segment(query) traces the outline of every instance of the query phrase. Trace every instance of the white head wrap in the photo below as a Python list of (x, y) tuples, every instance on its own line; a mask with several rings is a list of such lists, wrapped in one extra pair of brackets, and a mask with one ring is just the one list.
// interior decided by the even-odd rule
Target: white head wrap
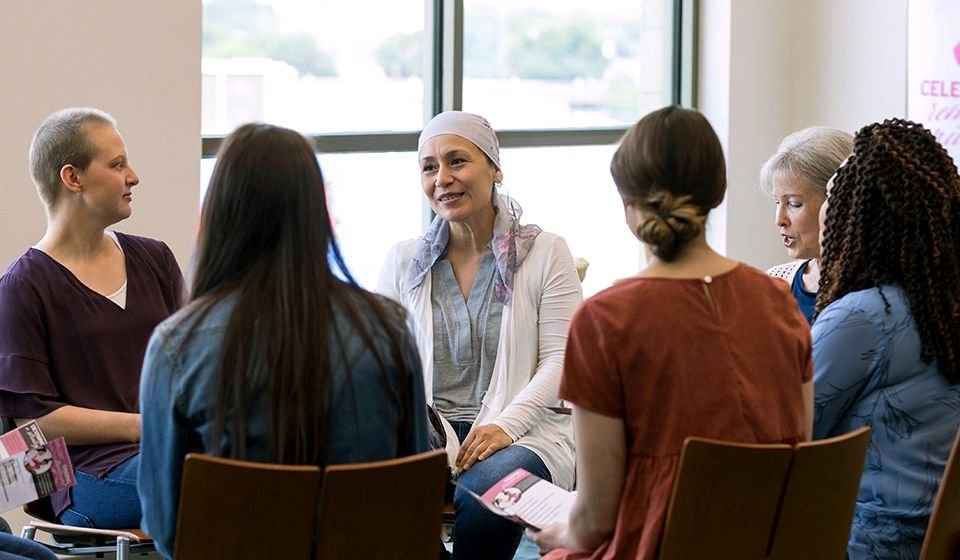
[(493, 163), (496, 168), (500, 170), (499, 143), (496, 135), (488, 120), (478, 115), (460, 111), (446, 111), (435, 116), (424, 128), (419, 136), (418, 147), (418, 152), (428, 140), (439, 135), (452, 134), (465, 138), (477, 146)]

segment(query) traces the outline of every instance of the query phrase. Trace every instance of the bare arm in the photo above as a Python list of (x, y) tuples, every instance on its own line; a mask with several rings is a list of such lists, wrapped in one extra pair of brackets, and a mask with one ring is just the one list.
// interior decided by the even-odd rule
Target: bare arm
[(578, 491), (567, 525), (559, 524), (552, 525), (539, 532), (527, 531), (528, 536), (538, 545), (541, 553), (559, 547), (579, 551), (591, 551), (601, 545), (614, 531), (626, 475), (627, 450), (624, 423), (622, 419), (605, 416), (574, 405), (573, 416), (577, 445), (577, 457)]
[(577, 458), (578, 488), (577, 498), (571, 511), (566, 541), (570, 548), (576, 550), (593, 550), (613, 533), (625, 482), (627, 449), (624, 423), (622, 419), (608, 417), (574, 405), (574, 426), (578, 449)]
[(805, 420), (805, 436), (808, 441), (813, 439), (814, 409), (814, 392), (813, 381), (811, 380), (802, 385), (802, 391)]
[[(47, 439), (63, 437), (68, 445), (91, 445), (128, 442), (135, 443), (140, 441), (140, 415), (136, 413), (105, 411), (66, 405), (35, 419)], [(18, 425), (28, 422), (30, 419), (15, 419)]]

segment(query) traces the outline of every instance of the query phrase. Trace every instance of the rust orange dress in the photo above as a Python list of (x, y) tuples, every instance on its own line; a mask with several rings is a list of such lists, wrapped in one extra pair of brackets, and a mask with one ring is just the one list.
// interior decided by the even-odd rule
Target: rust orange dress
[(801, 385), (812, 378), (810, 328), (785, 284), (741, 263), (729, 271), (710, 279), (633, 278), (625, 280), (587, 300), (574, 316), (568, 341), (560, 397), (602, 415), (624, 419), (627, 438), (628, 462), (623, 493), (613, 536), (594, 551), (585, 553), (557, 549), (543, 557), (550, 560), (597, 559), (655, 559), (683, 443), (688, 435), (751, 443), (796, 442), (804, 438), (804, 415)]

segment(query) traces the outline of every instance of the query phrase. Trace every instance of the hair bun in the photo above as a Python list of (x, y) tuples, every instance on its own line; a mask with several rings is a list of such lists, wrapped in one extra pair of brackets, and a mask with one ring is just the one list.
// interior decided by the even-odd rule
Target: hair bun
[(646, 219), (641, 223), (636, 232), (639, 239), (650, 246), (656, 256), (668, 261), (673, 259), (684, 244), (702, 233), (704, 226), (704, 218), (699, 207), (691, 203), (691, 195), (676, 197), (666, 191), (659, 191), (640, 203), (647, 214)]

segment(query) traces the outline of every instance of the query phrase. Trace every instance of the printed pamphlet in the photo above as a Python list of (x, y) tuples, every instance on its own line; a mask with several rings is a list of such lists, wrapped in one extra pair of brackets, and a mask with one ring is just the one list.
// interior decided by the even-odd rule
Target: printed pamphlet
[(575, 494), (565, 490), (519, 467), (493, 485), (482, 497), (460, 486), (492, 512), (526, 527), (538, 530), (554, 522), (566, 522), (575, 498)]
[(72, 466), (64, 439), (60, 437), (48, 443), (35, 422), (29, 422), (0, 436), (0, 513), (15, 507), (68, 488), (76, 484)]

